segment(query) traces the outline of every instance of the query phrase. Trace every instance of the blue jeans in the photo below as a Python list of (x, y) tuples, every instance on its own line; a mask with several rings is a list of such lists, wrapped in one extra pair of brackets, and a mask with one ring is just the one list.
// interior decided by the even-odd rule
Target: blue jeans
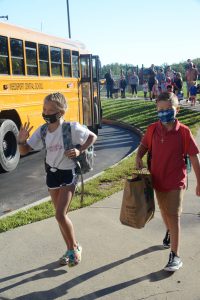
[(112, 98), (113, 96), (112, 97), (113, 91), (113, 86), (108, 84), (106, 86), (107, 94), (107, 98), (110, 98), (108, 97)]

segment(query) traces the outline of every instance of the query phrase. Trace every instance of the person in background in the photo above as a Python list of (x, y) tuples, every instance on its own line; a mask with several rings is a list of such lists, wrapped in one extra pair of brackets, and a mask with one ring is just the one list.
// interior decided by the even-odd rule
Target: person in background
[(193, 82), (196, 82), (198, 78), (198, 71), (197, 69), (192, 62), (189, 62), (188, 65), (188, 67), (185, 74), (186, 81), (187, 87), (187, 100), (185, 101), (189, 101), (190, 95), (190, 88), (193, 84)]
[(119, 82), (119, 86), (121, 91), (121, 98), (126, 98), (126, 95), (125, 95), (127, 83), (125, 76), (122, 74)]
[(157, 75), (155, 68), (153, 63), (149, 69), (148, 75), (148, 79), (149, 95), (151, 101), (152, 99), (152, 89), (155, 82), (156, 77), (156, 73)]
[(106, 79), (106, 84), (107, 98), (113, 98), (113, 94), (114, 80), (112, 76), (111, 69), (105, 74), (104, 78)]
[(170, 78), (171, 77), (166, 77), (165, 87), (165, 91), (167, 91), (168, 84), (169, 85), (173, 86), (172, 85), (172, 82)]
[(189, 89), (190, 96), (191, 106), (195, 106), (196, 104), (197, 87), (197, 85), (195, 81), (191, 83), (190, 90)]
[(148, 84), (147, 80), (144, 80), (142, 87), (143, 87), (144, 97), (146, 101), (147, 98), (148, 88)]
[(161, 93), (162, 89), (162, 83), (166, 81), (166, 76), (165, 76), (163, 68), (159, 68), (158, 71), (157, 76), (156, 74), (156, 78), (158, 81), (159, 90)]
[[(198, 155), (199, 151), (198, 147), (188, 127), (180, 123), (176, 117), (179, 111), (179, 105), (177, 97), (174, 93), (169, 93), (165, 92), (160, 94), (157, 99), (157, 112), (159, 121), (155, 123), (154, 131), (152, 137), (151, 146), (148, 142), (148, 129), (151, 125), (148, 128), (142, 140), (137, 152), (135, 164), (137, 169), (143, 169), (143, 164), (142, 159), (147, 152), (147, 151), (151, 151), (151, 159), (150, 172), (152, 176), (152, 181), (162, 218), (166, 227), (166, 234), (163, 240), (163, 248), (171, 248), (168, 262), (164, 268), (165, 271), (173, 272), (181, 268), (183, 264), (179, 255), (180, 239), (180, 218), (182, 210), (182, 205), (186, 184), (186, 171), (185, 154), (189, 155), (194, 172), (195, 173), (197, 182), (196, 187), (196, 195), (200, 198), (200, 164)], [(188, 139), (187, 153), (184, 153), (184, 147), (183, 130), (186, 132)]]
[(167, 77), (170, 78), (172, 84), (173, 84), (175, 75), (175, 70), (174, 72), (171, 68), (171, 66), (168, 66), (166, 70), (166, 79)]
[(182, 91), (183, 83), (182, 77), (180, 72), (177, 72), (174, 79), (174, 92), (177, 96), (179, 100), (179, 96)]
[(155, 82), (152, 88), (152, 98), (155, 99), (157, 98), (160, 93), (159, 89), (158, 80), (155, 80)]
[(137, 91), (139, 83), (139, 78), (136, 73), (137, 72), (132, 72), (132, 73), (129, 78), (129, 83), (131, 87), (132, 98), (133, 96), (134, 98), (134, 92), (135, 94), (136, 99), (137, 97)]
[(167, 88), (166, 90), (166, 80), (167, 79), (161, 81), (161, 93), (166, 92)]

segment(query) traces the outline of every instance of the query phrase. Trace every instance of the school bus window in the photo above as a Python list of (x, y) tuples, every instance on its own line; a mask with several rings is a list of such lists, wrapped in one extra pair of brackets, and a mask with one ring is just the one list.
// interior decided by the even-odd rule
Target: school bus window
[(15, 75), (24, 75), (24, 65), (23, 48), (23, 43), (21, 40), (13, 39), (12, 39), (10, 40), (11, 52), (12, 68), (14, 76)]
[(81, 58), (81, 76), (82, 80), (84, 78), (88, 78), (90, 77), (90, 73), (89, 60), (88, 58)]
[(43, 76), (49, 76), (49, 61), (48, 50), (48, 46), (46, 45), (39, 44), (39, 57), (40, 71), (40, 75)]
[(72, 51), (72, 77), (78, 78), (79, 76), (79, 53), (76, 51)]
[(27, 71), (27, 75), (38, 75), (37, 61), (36, 44), (36, 43), (26, 41), (25, 43), (26, 57)]
[(51, 59), (51, 67), (52, 75), (59, 76), (63, 75), (62, 74), (61, 63), (61, 50), (60, 48), (50, 47)]
[(96, 61), (94, 57), (92, 60), (93, 76), (93, 79), (96, 79), (97, 75), (96, 65)]
[(9, 70), (8, 57), (8, 44), (7, 37), (0, 36), (0, 74), (9, 74)]
[(70, 50), (64, 49), (63, 50), (63, 60), (64, 72), (64, 76), (67, 77), (71, 77), (71, 54)]

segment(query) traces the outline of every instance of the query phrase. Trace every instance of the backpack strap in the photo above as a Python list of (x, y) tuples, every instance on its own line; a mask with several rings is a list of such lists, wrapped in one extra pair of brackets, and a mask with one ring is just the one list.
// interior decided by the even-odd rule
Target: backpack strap
[(147, 127), (147, 141), (148, 151), (151, 152), (152, 144), (152, 142), (153, 134), (158, 122), (154, 122), (156, 123), (153, 123)]
[[(181, 136), (182, 134), (183, 146), (185, 162), (186, 165), (187, 175), (190, 171), (191, 173), (191, 163), (188, 153), (188, 151), (190, 143), (190, 131), (188, 127), (181, 123), (180, 126)], [(188, 175), (187, 178), (187, 182), (186, 189), (188, 189)]]
[[(72, 143), (71, 126), (72, 125), (68, 122), (63, 122), (62, 127), (62, 131), (63, 139), (64, 149), (67, 150), (74, 148), (73, 144)], [(80, 164), (77, 159), (73, 159), (73, 160), (78, 168), (79, 168), (80, 172), (81, 180), (81, 205), (83, 204), (84, 188), (84, 184), (83, 175)]]
[(185, 157), (188, 153), (188, 151), (190, 143), (190, 131), (188, 127), (181, 123), (180, 125), (180, 129), (183, 141), (184, 155)]
[(72, 139), (71, 130), (71, 126), (70, 122), (65, 122), (65, 120), (62, 124), (62, 130), (63, 140), (64, 148), (65, 150), (69, 150), (69, 149), (73, 148)]
[(40, 129), (41, 141), (42, 139), (43, 144), (43, 148), (47, 147), (46, 146), (45, 142), (45, 138), (47, 134), (48, 124), (46, 123), (42, 125)]
[(45, 150), (44, 164), (46, 172), (47, 172), (48, 168), (48, 166), (46, 162), (46, 155), (47, 153), (45, 140), (46, 134), (47, 136), (48, 124), (46, 123), (42, 125), (40, 129), (40, 134), (43, 145), (43, 147)]

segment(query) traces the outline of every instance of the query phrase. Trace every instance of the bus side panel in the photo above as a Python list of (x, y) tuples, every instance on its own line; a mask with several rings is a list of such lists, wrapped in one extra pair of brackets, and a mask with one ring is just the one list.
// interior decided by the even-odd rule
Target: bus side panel
[(42, 111), (43, 101), (46, 96), (51, 93), (58, 92), (62, 93), (66, 96), (68, 108), (65, 115), (65, 121), (77, 121), (82, 123), (82, 110), (81, 91), (79, 91), (78, 80), (73, 78), (43, 78), (41, 81), (41, 78), (26, 78), (8, 77), (2, 76), (0, 79), (0, 111), (9, 110), (16, 110), (20, 117), (22, 123), (27, 122), (27, 116), (29, 117), (31, 125), (33, 125), (35, 130), (40, 124), (44, 123), (42, 116)]

